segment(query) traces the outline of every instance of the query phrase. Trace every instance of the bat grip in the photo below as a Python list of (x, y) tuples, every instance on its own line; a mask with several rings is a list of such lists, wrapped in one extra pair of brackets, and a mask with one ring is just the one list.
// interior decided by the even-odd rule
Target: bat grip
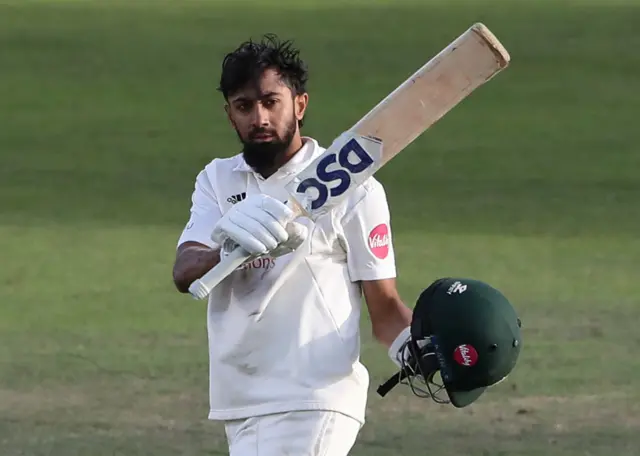
[(209, 294), (219, 283), (252, 256), (245, 250), (238, 245), (236, 248), (229, 252), (228, 255), (224, 256), (219, 263), (210, 270), (203, 276), (192, 283), (189, 288), (189, 293), (196, 299), (205, 299)]

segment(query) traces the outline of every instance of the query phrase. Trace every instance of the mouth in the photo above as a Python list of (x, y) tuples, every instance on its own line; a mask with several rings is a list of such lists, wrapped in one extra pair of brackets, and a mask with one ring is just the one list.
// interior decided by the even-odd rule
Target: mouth
[(258, 133), (251, 135), (251, 139), (255, 141), (267, 141), (272, 139), (276, 136), (274, 134), (268, 133), (264, 132), (266, 133)]

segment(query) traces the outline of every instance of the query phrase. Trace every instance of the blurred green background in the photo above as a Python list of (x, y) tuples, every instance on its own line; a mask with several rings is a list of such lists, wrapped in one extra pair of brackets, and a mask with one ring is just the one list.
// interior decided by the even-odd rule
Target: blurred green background
[(476, 21), (482, 21), (500, 38), (512, 55), (512, 66), (461, 104), (376, 176), (387, 188), (392, 213), (401, 291), (409, 305), (433, 279), (444, 275), (473, 276), (500, 288), (514, 303), (523, 320), (525, 343), (516, 372), (464, 411), (416, 399), (405, 389), (380, 400), (374, 388), (393, 371), (384, 349), (372, 342), (365, 318), (363, 360), (372, 373), (368, 421), (352, 454), (361, 456), (413, 454), (487, 456), (511, 455), (623, 456), (640, 455), (640, 333), (637, 329), (640, 267), (639, 208), (640, 129), (636, 126), (640, 104), (640, 0), (431, 0), (91, 1), (0, 1), (0, 367), (0, 456), (226, 455), (222, 426), (206, 421), (208, 382), (204, 304), (175, 292), (170, 279), (175, 243), (187, 218), (194, 177), (211, 158), (238, 153), (237, 138), (225, 120), (217, 85), (222, 55), (242, 41), (271, 31), (296, 41), (310, 67), (310, 106), (304, 132), (327, 144), (416, 69)]

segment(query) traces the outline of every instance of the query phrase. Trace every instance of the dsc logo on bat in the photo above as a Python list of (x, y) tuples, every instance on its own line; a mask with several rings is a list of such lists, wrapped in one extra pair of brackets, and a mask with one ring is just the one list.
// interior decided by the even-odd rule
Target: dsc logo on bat
[[(309, 166), (301, 172), (287, 188), (291, 192), (307, 198), (306, 207), (313, 211), (317, 211), (331, 203), (338, 203), (338, 198), (347, 192), (349, 188), (359, 185), (372, 175), (381, 156), (382, 144), (373, 138), (350, 134), (351, 138), (345, 144), (340, 147), (340, 138)], [(339, 146), (338, 152), (334, 152), (335, 146)]]

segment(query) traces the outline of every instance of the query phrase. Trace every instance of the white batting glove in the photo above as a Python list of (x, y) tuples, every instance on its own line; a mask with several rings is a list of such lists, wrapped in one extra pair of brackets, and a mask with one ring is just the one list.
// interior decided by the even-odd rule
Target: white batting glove
[(411, 338), (411, 328), (407, 326), (403, 331), (399, 333), (395, 340), (392, 343), (388, 350), (388, 355), (392, 362), (397, 365), (398, 368), (402, 368), (404, 362), (408, 362), (410, 358), (410, 353), (409, 349), (407, 345)]
[(273, 259), (283, 255), (291, 253), (297, 249), (305, 240), (308, 234), (308, 230), (306, 226), (298, 222), (292, 221), (287, 224), (286, 229), (289, 236), (288, 239), (273, 250), (268, 253)]
[(223, 250), (228, 248), (231, 240), (254, 256), (273, 254), (281, 255), (295, 250), (306, 238), (306, 227), (292, 221), (295, 215), (292, 210), (278, 200), (263, 194), (250, 196), (232, 207), (217, 223), (211, 236), (213, 241), (223, 246)]

